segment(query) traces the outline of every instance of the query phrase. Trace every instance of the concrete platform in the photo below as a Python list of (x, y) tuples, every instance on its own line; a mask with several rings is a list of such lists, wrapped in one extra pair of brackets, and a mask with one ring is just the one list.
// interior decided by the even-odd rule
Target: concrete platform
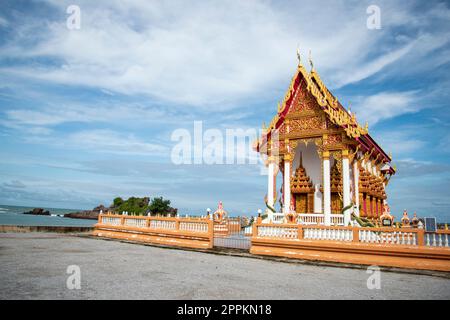
[[(381, 289), (367, 289), (367, 280), (370, 275), (363, 269), (344, 268), (293, 263), (226, 255), (209, 254), (200, 252), (161, 248), (127, 243), (82, 237), (76, 235), (56, 233), (0, 233), (0, 299), (446, 299), (450, 299), (450, 279), (436, 276), (390, 272), (381, 272)], [(81, 271), (81, 289), (68, 289), (66, 283), (68, 277), (67, 270), (68, 265), (78, 265)]]

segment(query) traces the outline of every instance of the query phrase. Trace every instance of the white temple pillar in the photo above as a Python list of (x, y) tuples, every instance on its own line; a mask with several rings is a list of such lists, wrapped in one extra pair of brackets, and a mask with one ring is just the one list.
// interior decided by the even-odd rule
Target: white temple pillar
[(272, 157), (269, 157), (268, 172), (268, 184), (267, 201), (269, 206), (273, 207), (274, 205), (274, 178), (275, 164)]
[(324, 151), (322, 155), (323, 161), (323, 200), (324, 198), (323, 204), (324, 222), (327, 226), (331, 225), (331, 198), (330, 175), (330, 164), (329, 153), (328, 151)]
[(354, 183), (355, 203), (355, 215), (359, 217), (360, 216), (360, 212), (359, 191), (359, 170), (357, 161), (356, 158), (353, 164), (353, 173)]
[(290, 180), (290, 175), (291, 177), (290, 170), (290, 162), (291, 158), (289, 154), (284, 156), (284, 185), (283, 189), (284, 193), (284, 205), (283, 212), (287, 214), (290, 210), (291, 195)]
[[(342, 153), (342, 165), (343, 187), (343, 208), (344, 208), (351, 204), (350, 193), (350, 176), (348, 150), (343, 150)], [(347, 209), (344, 213), (344, 226), (348, 226), (348, 225), (351, 220), (351, 209)]]

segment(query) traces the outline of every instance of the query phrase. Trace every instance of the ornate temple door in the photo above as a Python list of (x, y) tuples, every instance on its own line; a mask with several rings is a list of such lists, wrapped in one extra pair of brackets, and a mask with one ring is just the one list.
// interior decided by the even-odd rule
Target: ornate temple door
[(334, 214), (340, 214), (342, 210), (342, 201), (338, 193), (332, 193), (331, 196), (331, 213)]
[(295, 208), (297, 213), (306, 213), (308, 212), (307, 203), (307, 194), (296, 194), (295, 196), (296, 202), (296, 206)]

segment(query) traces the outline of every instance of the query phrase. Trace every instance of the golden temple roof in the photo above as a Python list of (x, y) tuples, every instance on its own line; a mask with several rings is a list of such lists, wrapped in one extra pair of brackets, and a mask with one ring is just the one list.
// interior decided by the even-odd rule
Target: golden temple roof
[[(387, 154), (373, 139), (369, 134), (367, 123), (363, 126), (358, 123), (355, 113), (351, 113), (344, 108), (338, 100), (329, 90), (322, 81), (319, 75), (312, 66), (309, 74), (299, 60), (299, 63), (282, 102), (278, 104), (277, 113), (267, 127), (264, 123), (262, 138), (257, 140), (254, 145), (255, 150), (259, 150), (259, 147), (267, 142), (270, 138), (272, 130), (278, 129), (283, 122), (289, 110), (293, 104), (294, 96), (303, 81), (306, 82), (306, 90), (312, 95), (314, 99), (332, 123), (342, 128), (349, 138), (357, 140), (361, 148), (359, 150), (370, 156), (377, 157), (381, 156), (383, 163), (388, 163), (392, 161), (392, 156)], [(395, 167), (390, 166), (384, 171), (390, 171), (391, 174), (395, 173)]]
[(328, 116), (331, 122), (339, 126), (343, 127), (348, 136), (352, 138), (356, 138), (360, 136), (368, 133), (368, 123), (363, 127), (357, 123), (355, 114), (350, 114), (331, 93), (322, 81), (318, 73), (313, 68), (309, 74), (300, 62), (297, 69), (291, 81), (289, 88), (281, 104), (278, 104), (278, 112), (266, 129), (267, 133), (275, 128), (280, 116), (284, 111), (288, 104), (287, 103), (293, 96), (295, 92), (294, 84), (298, 76), (301, 74), (307, 83), (307, 89), (316, 100), (319, 105)]

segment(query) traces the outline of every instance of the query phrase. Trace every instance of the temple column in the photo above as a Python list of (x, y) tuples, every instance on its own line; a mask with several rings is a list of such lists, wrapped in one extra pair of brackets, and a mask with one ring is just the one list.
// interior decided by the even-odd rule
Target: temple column
[(290, 166), (291, 156), (288, 154), (284, 156), (284, 188), (283, 186), (284, 194), (284, 207), (283, 209), (284, 213), (288, 213), (290, 210), (291, 197), (290, 178), (291, 174), (290, 173)]
[(332, 225), (331, 224), (331, 197), (330, 174), (330, 155), (328, 151), (324, 151), (322, 154), (323, 162), (323, 204), (324, 222), (326, 226)]
[(360, 204), (359, 185), (359, 170), (357, 161), (355, 160), (353, 166), (354, 185), (355, 203), (355, 215), (359, 217), (360, 215)]
[[(343, 186), (343, 206), (344, 208), (350, 205), (351, 204), (350, 193), (350, 177), (349, 158), (349, 154), (348, 150), (343, 150), (342, 153), (342, 164)], [(351, 220), (351, 209), (347, 209), (344, 213), (344, 226), (348, 226)]]
[(376, 220), (376, 200), (374, 196), (372, 196), (371, 199), (372, 214), (372, 218), (375, 218)]
[(366, 217), (367, 215), (366, 210), (366, 206), (365, 202), (364, 195), (365, 194), (361, 193), (359, 195), (359, 202), (361, 206), (361, 210), (359, 211), (359, 215), (362, 217)]
[(367, 212), (367, 216), (368, 218), (372, 218), (372, 205), (371, 196), (367, 195), (366, 196), (366, 200)]
[(377, 203), (378, 214), (377, 216), (378, 218), (381, 217), (382, 213), (382, 209), (381, 200), (379, 197)]
[(275, 189), (274, 183), (274, 179), (275, 163), (273, 157), (269, 157), (268, 172), (268, 184), (267, 201), (269, 206), (273, 207), (274, 203), (274, 187)]

